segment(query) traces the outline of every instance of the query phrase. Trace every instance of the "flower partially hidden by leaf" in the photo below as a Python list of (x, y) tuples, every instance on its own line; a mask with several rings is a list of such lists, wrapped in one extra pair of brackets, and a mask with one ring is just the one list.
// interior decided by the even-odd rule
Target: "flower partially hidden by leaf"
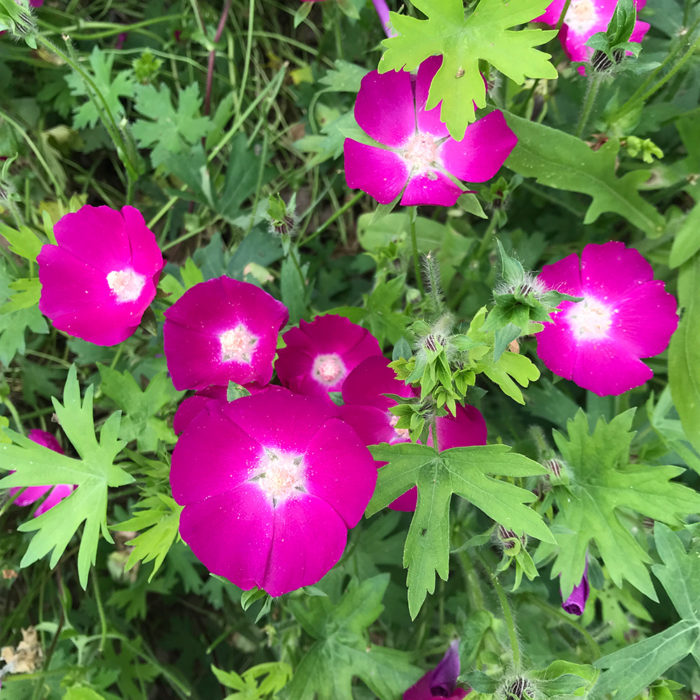
[(243, 385), (254, 382), (267, 385), (272, 375), (272, 364), (276, 349), (279, 330), (286, 324), (288, 317), (287, 308), (262, 289), (252, 284), (224, 276), (194, 285), (165, 312), (166, 321), (163, 328), (164, 348), (169, 371), (176, 389), (204, 389), (213, 385), (227, 387), (230, 380)]
[(173, 452), (170, 478), (174, 499), (184, 507), (180, 520), (180, 535), (212, 573), (226, 577), (243, 590), (257, 586), (275, 597), (320, 580), (344, 553), (348, 530), (359, 523), (375, 488), (377, 472), (372, 456), (351, 427), (334, 416), (334, 408), (314, 398), (293, 393), (281, 387), (273, 387), (229, 403), (211, 401), (186, 427)]
[[(396, 398), (400, 397), (417, 399), (419, 391), (397, 379), (386, 358), (373, 356), (360, 363), (349, 375), (343, 386), (344, 405), (339, 410), (339, 416), (353, 427), (366, 445), (378, 444), (385, 442), (391, 444), (409, 442), (411, 409), (414, 404), (397, 404)], [(456, 404), (454, 416), (448, 414), (435, 418), (435, 435), (431, 433), (427, 436), (426, 444), (433, 445), (436, 437), (440, 451), (452, 448), (486, 444), (487, 434), (486, 423), (480, 411), (474, 406)], [(389, 506), (393, 510), (414, 511), (417, 503), (417, 489), (413, 487), (393, 501)], [(377, 462), (378, 467), (384, 466), (385, 462)]]
[(156, 286), (164, 262), (154, 234), (146, 226), (140, 211), (130, 206), (124, 206), (120, 212), (105, 206), (95, 207), (86, 205), (74, 213), (66, 214), (53, 226), (57, 245), (44, 244), (37, 258), (42, 287), (38, 310), (50, 318), (56, 328), (70, 335), (98, 345), (108, 346), (118, 344), (133, 334), (156, 293)]
[[(566, 53), (573, 62), (587, 62), (592, 60), (596, 51), (608, 56), (608, 67), (614, 62), (618, 62), (626, 51), (631, 56), (628, 46), (629, 42), (639, 44), (647, 33), (650, 24), (636, 19), (635, 6), (638, 9), (644, 6), (646, 0), (631, 0), (627, 3), (616, 0), (571, 0), (559, 34), (559, 38)], [(554, 0), (542, 15), (533, 21), (542, 22), (552, 27), (556, 27), (567, 0)], [(621, 5), (627, 5), (622, 16), (622, 10), (616, 13), (616, 8)], [(582, 66), (578, 66), (579, 71), (583, 76), (586, 69)], [(597, 66), (604, 69), (601, 57)], [(590, 41), (595, 34), (596, 40)]]
[(378, 341), (369, 331), (341, 316), (329, 314), (315, 318), (311, 324), (301, 319), (299, 327), (293, 327), (282, 336), (287, 346), (281, 349), (275, 367), (281, 384), (296, 392), (317, 397), (332, 402), (329, 392), (340, 392), (346, 377), (359, 363), (371, 356), (382, 356)]
[[(24, 488), (16, 487), (8, 489), (11, 495), (19, 494), (14, 501), (15, 505), (26, 506), (34, 504), (44, 496), (47, 496), (34, 513), (34, 517), (40, 516), (72, 493), (75, 489), (75, 485), (60, 484), (53, 486), (32, 486)], [(63, 450), (55, 436), (45, 431), (38, 429), (33, 429), (28, 434), (28, 438), (34, 442), (60, 454), (64, 454)]]
[(562, 604), (562, 608), (567, 612), (574, 615), (581, 616), (584, 612), (587, 600), (590, 592), (587, 574), (587, 564), (583, 576), (579, 584), (574, 587), (571, 593), (568, 597)]
[(465, 189), (455, 182), (456, 178), (469, 182), (483, 182), (494, 176), (515, 146), (517, 138), (507, 125), (502, 113), (496, 110), (469, 125), (463, 138), (459, 142), (450, 137), (447, 127), (440, 120), (440, 105), (426, 111), (426, 103), (431, 82), (442, 62), (441, 57), (432, 57), (422, 63), (415, 78), (405, 71), (394, 71), (382, 74), (372, 71), (363, 78), (354, 111), (357, 123), (377, 145), (346, 139), (344, 145), (346, 181), (349, 187), (362, 189), (384, 205), (401, 195), (401, 205), (430, 205), (453, 206)]
[(460, 674), (459, 641), (453, 640), (443, 658), (434, 669), (427, 672), (419, 681), (403, 693), (403, 700), (431, 700), (437, 697), (449, 700), (460, 700), (468, 695), (471, 690), (457, 687), (457, 679)]
[(604, 244), (589, 244), (584, 248), (580, 258), (573, 254), (553, 264), (544, 266), (539, 278), (548, 288), (582, 298), (581, 302), (561, 301), (552, 319), (537, 336), (538, 356), (550, 370), (601, 396), (619, 394), (641, 385), (652, 377), (652, 370), (639, 359), (660, 354), (666, 348), (678, 324), (675, 298), (665, 291), (663, 281), (653, 279), (653, 269), (637, 250), (626, 247), (622, 242), (609, 242)]

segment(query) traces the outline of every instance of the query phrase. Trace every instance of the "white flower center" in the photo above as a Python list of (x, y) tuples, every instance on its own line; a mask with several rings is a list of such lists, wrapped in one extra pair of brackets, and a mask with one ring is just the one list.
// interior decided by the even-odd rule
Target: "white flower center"
[(567, 320), (577, 340), (592, 340), (606, 337), (612, 323), (612, 309), (597, 299), (588, 297), (573, 305), (567, 315)]
[(572, 0), (564, 20), (570, 31), (576, 34), (585, 34), (594, 26), (598, 18), (594, 1), (592, 0)]
[(118, 303), (122, 303), (134, 301), (139, 298), (146, 283), (146, 277), (136, 272), (130, 268), (126, 268), (122, 270), (117, 270), (109, 272), (106, 279), (111, 291), (116, 297)]
[(302, 455), (286, 453), (274, 448), (264, 448), (264, 452), (258, 461), (258, 468), (251, 480), (255, 482), (275, 507), (298, 494), (306, 492), (304, 476), (305, 476), (305, 466)]
[(259, 338), (250, 332), (244, 324), (240, 323), (237, 326), (222, 333), (219, 337), (221, 348), (221, 358), (223, 362), (235, 361), (240, 364), (250, 364), (252, 355)]
[(346, 373), (346, 368), (340, 356), (335, 352), (330, 354), (321, 354), (315, 357), (312, 369), (312, 375), (315, 380), (327, 386), (334, 386)]
[(439, 140), (430, 134), (418, 132), (409, 141), (399, 152), (399, 153), (408, 164), (413, 174), (420, 174), (431, 170), (435, 167), (438, 157), (437, 153), (439, 144)]
[(399, 429), (395, 427), (399, 420), (399, 416), (393, 415), (395, 414), (390, 414), (390, 424), (394, 431), (397, 437), (397, 440), (404, 441), (409, 439), (410, 435), (409, 429), (403, 428)]

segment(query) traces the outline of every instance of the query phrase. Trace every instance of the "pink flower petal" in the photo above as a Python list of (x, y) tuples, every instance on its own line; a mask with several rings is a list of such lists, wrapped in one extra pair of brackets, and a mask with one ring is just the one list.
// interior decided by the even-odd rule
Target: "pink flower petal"
[(651, 369), (631, 353), (628, 348), (622, 345), (613, 338), (590, 341), (584, 344), (579, 344), (577, 361), (571, 379), (579, 386), (595, 393), (600, 396), (615, 395), (621, 394), (648, 381), (653, 375)]
[(392, 71), (382, 74), (372, 71), (363, 78), (357, 97), (354, 112), (357, 123), (364, 131), (376, 141), (387, 146), (396, 147), (402, 146), (415, 132), (415, 110), (413, 90), (410, 73), (403, 71)]
[(389, 360), (380, 355), (374, 355), (366, 359), (355, 367), (344, 382), (342, 393), (346, 404), (373, 406), (386, 411), (395, 404), (394, 400), (383, 395), (389, 393), (405, 397), (414, 395), (414, 389), (397, 378), (393, 370), (388, 366)]
[(449, 135), (448, 129), (440, 119), (441, 103), (427, 112), (425, 108), (429, 93), (430, 85), (435, 75), (442, 64), (442, 56), (433, 56), (423, 61), (418, 68), (416, 83), (416, 118), (418, 131), (429, 133), (437, 137), (444, 137)]
[(653, 279), (653, 268), (636, 249), (626, 247), (624, 243), (617, 241), (601, 244), (590, 244), (585, 247), (581, 255), (581, 273), (583, 294), (591, 293), (603, 301), (616, 302), (621, 298), (636, 294), (634, 289)]
[(468, 182), (483, 182), (494, 176), (503, 164), (517, 143), (517, 137), (508, 126), (500, 110), (495, 110), (467, 127), (464, 138), (460, 141), (449, 138), (441, 147), (439, 153), (446, 170), (459, 178)]
[(69, 496), (76, 488), (74, 485), (59, 484), (52, 488), (48, 496), (39, 506), (35, 511), (34, 515), (36, 518), (49, 510), (65, 498)]
[(544, 329), (535, 336), (537, 341), (537, 354), (539, 358), (554, 374), (572, 380), (578, 354), (578, 347), (573, 338), (572, 332), (568, 325), (562, 320), (558, 320), (559, 316), (563, 316), (568, 308), (574, 303), (563, 301), (554, 317), (554, 323), (544, 323)]
[(342, 520), (329, 505), (319, 498), (304, 494), (288, 501), (274, 511), (274, 536), (264, 579), (260, 587), (273, 596), (280, 596), (303, 586), (315, 584), (338, 562), (344, 550), (347, 538), (347, 530)]
[(140, 211), (130, 206), (124, 206), (121, 211), (130, 246), (132, 266), (138, 272), (149, 277), (156, 276), (155, 281), (156, 283), (164, 262), (163, 257), (154, 235), (147, 227)]
[(436, 423), (439, 450), (441, 451), (455, 447), (461, 447), (475, 445), (485, 445), (487, 440), (487, 427), (484, 417), (476, 407), (470, 405), (464, 406), (457, 404), (455, 416), (448, 415), (437, 418)]
[(262, 452), (262, 445), (229, 418), (229, 410), (232, 405), (210, 402), (188, 425), (178, 441), (172, 455), (170, 478), (174, 498), (181, 506), (204, 500), (213, 495), (230, 491), (249, 479)]
[(256, 440), (266, 447), (274, 447), (284, 451), (304, 453), (321, 428), (335, 413), (333, 407), (313, 397), (298, 395), (282, 387), (272, 386), (267, 389), (249, 397), (232, 402), (226, 406), (226, 415), (248, 434), (255, 435)]
[(533, 19), (532, 22), (539, 22), (554, 26), (556, 25), (563, 9), (564, 8), (565, 0), (555, 0), (550, 3), (543, 14), (538, 17)]
[(397, 439), (397, 435), (391, 424), (388, 412), (371, 405), (362, 405), (346, 404), (338, 408), (338, 417), (350, 425), (360, 438), (363, 444), (367, 446), (384, 442), (391, 443), (402, 441)]
[(264, 587), (265, 573), (274, 535), (275, 520), (272, 508), (258, 487), (249, 483), (245, 483), (231, 490), (216, 493), (203, 500), (187, 505), (181, 514), (180, 533), (195, 555), (212, 573), (226, 578), (242, 589), (249, 589), (255, 586)]
[(310, 494), (318, 497), (333, 507), (344, 521), (347, 527), (352, 528), (359, 522), (376, 486), (377, 472), (370, 454), (353, 429), (341, 420), (333, 419), (326, 422), (309, 444), (305, 456), (307, 489)]
[(22, 506), (31, 505), (47, 493), (52, 487), (50, 484), (45, 486), (33, 486), (22, 489), (22, 487), (14, 487), (8, 490), (11, 495), (21, 491), (20, 495), (14, 501), (15, 505)]
[(426, 173), (411, 177), (405, 190), (400, 203), (405, 206), (424, 205), (453, 206), (459, 197), (465, 190), (455, 184), (445, 175), (437, 171), (433, 170)]
[(400, 193), (408, 178), (408, 168), (404, 160), (393, 152), (358, 142), (347, 138), (344, 143), (344, 158), (346, 183), (350, 189), (360, 189), (368, 194), (381, 204), (387, 204), (393, 201)]
[(64, 454), (64, 450), (62, 449), (60, 444), (55, 436), (48, 432), (40, 429), (33, 429), (28, 432), (27, 437), (34, 442), (60, 454)]
[(414, 486), (406, 492), (390, 503), (388, 507), (392, 510), (404, 512), (414, 512), (417, 505), (417, 488)]
[(574, 253), (554, 263), (543, 266), (542, 270), (538, 278), (542, 282), (550, 289), (575, 296), (581, 296), (582, 290), (579, 257)]
[(611, 336), (629, 346), (637, 357), (652, 357), (664, 351), (668, 345), (671, 337), (678, 325), (677, 304), (674, 296), (665, 291), (664, 284), (661, 280), (647, 282), (634, 291), (634, 296), (629, 296), (620, 302), (614, 313)]
[(203, 390), (181, 401), (173, 417), (173, 430), (178, 435), (183, 432), (189, 423), (207, 406), (211, 400), (227, 402), (227, 388), (222, 386), (213, 386)]
[(120, 213), (106, 206), (94, 207), (86, 204), (79, 211), (65, 215), (54, 225), (54, 232), (58, 246), (71, 254), (76, 258), (106, 274), (113, 270), (123, 268), (125, 261), (131, 260), (131, 254), (128, 236), (126, 232), (124, 219)]

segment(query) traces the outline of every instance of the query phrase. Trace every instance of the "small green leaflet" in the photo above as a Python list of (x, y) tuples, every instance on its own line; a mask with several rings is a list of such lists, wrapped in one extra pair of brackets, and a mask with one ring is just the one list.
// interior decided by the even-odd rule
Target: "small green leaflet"
[(392, 12), (389, 21), (399, 35), (382, 41), (386, 50), (379, 63), (379, 73), (404, 69), (414, 72), (427, 57), (442, 55), (443, 63), (432, 81), (426, 107), (430, 109), (442, 102), (440, 116), (454, 139), (461, 140), (469, 123), (476, 120), (474, 104), (481, 109), (486, 106), (486, 87), (479, 65), (482, 59), (520, 85), (528, 78), (557, 79), (557, 70), (549, 61), (550, 55), (533, 48), (548, 41), (558, 33), (552, 30), (528, 29), (512, 31), (513, 27), (526, 23), (543, 13), (549, 0), (481, 0), (472, 14), (466, 17), (462, 0), (411, 0), (412, 4), (429, 18), (422, 20)]
[(538, 513), (525, 505), (536, 500), (534, 494), (511, 483), (495, 478), (499, 476), (516, 477), (544, 474), (547, 470), (536, 462), (510, 450), (507, 445), (494, 445), (453, 448), (437, 453), (433, 447), (409, 443), (391, 445), (383, 444), (370, 447), (374, 460), (389, 462), (379, 472), (376, 490), (366, 512), (368, 518), (414, 486), (418, 487), (418, 502), (406, 539), (403, 564), (408, 570), (407, 580), (409, 610), (412, 618), (416, 617), (428, 593), (434, 593), (436, 572), (444, 580), (448, 579), (450, 542), (449, 515), (452, 493), (466, 499), (495, 521), (519, 535), (527, 534), (548, 542), (555, 541)]
[(6, 308), (0, 315), (0, 363), (7, 367), (17, 353), (23, 355), (25, 351), (25, 332), (28, 328), (31, 332), (44, 334), (48, 332), (48, 327), (44, 318), (36, 307), (32, 307), (10, 311)]
[(89, 58), (89, 62), (92, 72), (86, 70), (93, 84), (88, 84), (78, 72), (72, 72), (65, 77), (73, 95), (89, 98), (75, 111), (73, 127), (77, 129), (88, 127), (94, 127), (100, 117), (100, 112), (104, 109), (101, 101), (95, 98), (93, 85), (102, 96), (111, 114), (112, 119), (116, 124), (124, 115), (124, 109), (119, 97), (132, 97), (134, 89), (134, 83), (131, 71), (127, 70), (121, 71), (112, 79), (112, 66), (115, 58), (114, 54), (106, 54), (95, 45)]
[(90, 566), (94, 564), (100, 531), (109, 542), (113, 541), (108, 531), (106, 517), (108, 487), (122, 486), (133, 481), (133, 477), (112, 462), (125, 444), (118, 439), (120, 413), (113, 413), (101, 427), (99, 442), (95, 434), (93, 414), (93, 386), (87, 387), (82, 403), (74, 364), (67, 374), (62, 404), (54, 398), (53, 403), (59, 424), (78, 454), (79, 458), (65, 456), (37, 444), (25, 437), (12, 431), (6, 431), (16, 444), (0, 444), (0, 462), (6, 470), (12, 468), (15, 472), (0, 480), (0, 488), (63, 484), (76, 484), (77, 488), (72, 494), (42, 515), (22, 524), (18, 530), (25, 532), (37, 531), (20, 563), (22, 567), (30, 565), (51, 551), (50, 566), (54, 568), (80, 525), (84, 522), (78, 557), (79, 581), (86, 588)]
[[(692, 259), (682, 265), (679, 272), (678, 285), (679, 304), (685, 309), (677, 329), (671, 339), (668, 355), (668, 366), (669, 384), (673, 400), (687, 438), (696, 449), (700, 451), (700, 345), (697, 341), (697, 334), (700, 327), (700, 253), (696, 253)], [(700, 237), (696, 229), (695, 234)]]
[(619, 140), (610, 138), (598, 151), (593, 151), (586, 143), (575, 137), (559, 130), (503, 112), (508, 124), (518, 137), (518, 143), (506, 161), (506, 167), (526, 177), (534, 177), (537, 182), (550, 187), (590, 195), (592, 199), (584, 219), (584, 224), (594, 223), (602, 213), (611, 212), (618, 214), (652, 238), (658, 237), (663, 233), (665, 225), (664, 220), (655, 207), (643, 199), (637, 190), (648, 179), (652, 171), (640, 169), (631, 171), (619, 178), (615, 175), (616, 159), (619, 148)]
[(133, 377), (127, 370), (123, 373), (106, 366), (98, 365), (102, 382), (101, 389), (125, 414), (122, 418), (121, 424), (120, 437), (127, 442), (136, 440), (140, 452), (155, 452), (159, 440), (172, 445), (175, 441), (175, 436), (169, 423), (156, 415), (170, 403), (174, 404), (184, 394), (175, 390), (165, 371), (155, 375), (143, 392)]
[(211, 668), (218, 681), (223, 685), (236, 691), (226, 696), (223, 700), (258, 700), (272, 694), (275, 698), (292, 676), (292, 669), (287, 663), (280, 661), (257, 664), (239, 675), (236, 671), (226, 672), (212, 665)]
[(159, 493), (142, 499), (137, 505), (139, 509), (133, 517), (112, 527), (124, 531), (144, 531), (128, 542), (131, 549), (128, 559), (125, 565), (125, 570), (129, 570), (139, 561), (146, 563), (154, 559), (154, 567), (149, 576), (149, 583), (157, 572), (178, 535), (179, 519), (183, 507), (178, 505), (172, 497), (164, 494)]
[(700, 665), (700, 557), (697, 551), (687, 553), (679, 537), (666, 526), (657, 522), (654, 531), (656, 547), (663, 564), (653, 565), (652, 570), (663, 586), (681, 618), (679, 622), (659, 633), (604, 657), (595, 662), (596, 667), (606, 669), (601, 675), (590, 696), (591, 700), (602, 700), (614, 695), (615, 700), (630, 700), (690, 653)]
[(352, 677), (358, 676), (379, 700), (394, 700), (417, 680), (422, 672), (410, 663), (410, 654), (371, 643), (368, 638), (367, 628), (379, 617), (384, 608), (381, 602), (389, 583), (389, 574), (382, 574), (360, 582), (353, 578), (341, 600), (335, 604), (329, 597), (308, 597), (303, 601), (293, 598), (287, 603), (294, 616), (308, 634), (317, 640), (301, 661), (287, 690), (290, 700), (305, 700), (312, 697), (321, 700), (354, 700)]
[(199, 116), (200, 101), (198, 83), (192, 83), (183, 90), (178, 90), (178, 109), (173, 109), (169, 88), (161, 84), (160, 89), (150, 85), (136, 87), (136, 110), (149, 119), (137, 119), (131, 131), (141, 147), (149, 147), (155, 144), (151, 154), (152, 163), (156, 167), (164, 163), (170, 153), (178, 153), (188, 150), (187, 144), (193, 144), (207, 135), (210, 124), (210, 118)]
[(553, 487), (558, 510), (553, 526), (559, 550), (551, 575), (561, 574), (562, 596), (566, 598), (583, 575), (587, 551), (592, 540), (595, 544), (612, 580), (619, 588), (625, 579), (650, 598), (657, 600), (647, 567), (651, 559), (620, 518), (619, 510), (631, 511), (674, 525), (679, 525), (685, 516), (700, 511), (700, 495), (691, 489), (670, 480), (683, 473), (684, 469), (673, 466), (629, 465), (629, 450), (634, 433), (630, 431), (634, 414), (633, 409), (616, 416), (609, 424), (600, 417), (593, 432), (589, 435), (588, 419), (581, 409), (568, 424), (568, 439), (557, 431), (553, 431), (554, 439), (569, 472), (569, 485)]

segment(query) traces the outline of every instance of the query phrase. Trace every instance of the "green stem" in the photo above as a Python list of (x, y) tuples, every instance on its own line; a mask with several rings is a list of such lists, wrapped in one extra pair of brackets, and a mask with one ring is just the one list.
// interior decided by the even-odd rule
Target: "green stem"
[(486, 230), (477, 251), (476, 258), (477, 261), (481, 259), (487, 251), (492, 243), (493, 237), (498, 225), (497, 219), (499, 218), (493, 213), (490, 219)]
[(513, 656), (514, 672), (519, 673), (521, 669), (521, 655), (513, 614), (504, 591), (500, 583), (492, 573), (487, 563), (481, 556), (477, 554), (478, 559), (491, 582), (498, 598), (503, 611)]
[(409, 222), (411, 242), (414, 267), (414, 273), (416, 278), (416, 282), (422, 297), (425, 293), (422, 276), (420, 270), (420, 261), (417, 243), (416, 227), (417, 211), (417, 206), (413, 206), (409, 208)]
[(100, 641), (98, 649), (99, 653), (102, 654), (105, 646), (107, 635), (107, 622), (105, 614), (100, 590), (95, 570), (93, 569), (91, 577), (100, 621)]
[(3, 399), (2, 403), (6, 406), (12, 417), (15, 423), (17, 430), (20, 434), (24, 434), (22, 423), (19, 414), (11, 400), (8, 398)]
[(246, 45), (243, 71), (241, 81), (240, 92), (238, 98), (238, 105), (242, 104), (249, 70), (254, 27), (255, 7), (254, 0), (249, 0), (248, 11), (248, 24), (246, 40)]
[(598, 94), (602, 82), (603, 76), (599, 73), (594, 73), (589, 80), (580, 117), (576, 129), (575, 134), (578, 138), (582, 138)]
[(300, 240), (298, 248), (308, 243), (319, 235), (356, 203), (362, 197), (363, 192), (358, 192), (341, 207), (334, 212), (325, 222), (312, 233), (301, 241)]

